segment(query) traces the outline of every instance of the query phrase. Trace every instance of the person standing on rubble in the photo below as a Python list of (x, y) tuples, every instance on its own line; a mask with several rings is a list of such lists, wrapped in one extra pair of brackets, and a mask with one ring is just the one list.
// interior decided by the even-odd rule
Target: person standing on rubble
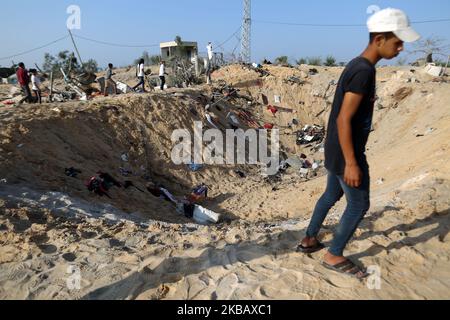
[(209, 85), (213, 84), (212, 83), (211, 75), (212, 71), (212, 67), (211, 62), (212, 64), (211, 60), (207, 59), (205, 59), (204, 62), (205, 71), (206, 83)]
[(108, 90), (111, 86), (113, 88), (115, 96), (116, 94), (117, 96), (117, 86), (116, 82), (112, 79), (113, 74), (114, 76), (113, 69), (113, 64), (109, 62), (108, 67), (106, 72), (105, 83), (104, 92), (104, 96), (107, 96), (108, 94)]
[(37, 101), (40, 105), (42, 102), (40, 85), (41, 83), (39, 76), (38, 78), (37, 70), (35, 69), (30, 69), (31, 75), (32, 90), (36, 97), (36, 103)]
[(211, 61), (213, 60), (213, 52), (212, 43), (210, 42), (208, 42), (207, 49), (208, 60)]
[(404, 48), (404, 42), (412, 42), (419, 39), (420, 35), (413, 30), (405, 13), (397, 9), (388, 8), (377, 12), (368, 19), (367, 23), (370, 34), (370, 42), (364, 52), (349, 63), (344, 70), (338, 83), (330, 116), (325, 144), (325, 166), (328, 171), (327, 184), (325, 192), (317, 202), (305, 237), (298, 246), (298, 250), (304, 253), (312, 253), (324, 248), (317, 237), (321, 227), (329, 211), (340, 198), (345, 194), (347, 202), (347, 206), (335, 231), (332, 243), (323, 259), (323, 265), (327, 268), (361, 279), (368, 275), (366, 271), (347, 258), (343, 256), (344, 249), (369, 208), (369, 188), (370, 184), (369, 169), (365, 153), (365, 148), (371, 128), (374, 103), (375, 99), (376, 73), (375, 65), (382, 59), (392, 59), (399, 55)]
[(26, 101), (31, 104), (32, 98), (31, 92), (29, 87), (30, 79), (28, 72), (25, 68), (25, 66), (23, 62), (18, 63), (18, 68), (16, 72), (17, 79), (25, 96), (24, 98), (19, 101), (19, 105), (20, 104), (24, 101)]
[(142, 85), (142, 92), (146, 92), (145, 89), (145, 74), (144, 69), (145, 61), (142, 57), (139, 62), (136, 68), (136, 76), (138, 77), (139, 81), (132, 89), (135, 91), (138, 86)]
[(161, 84), (160, 85), (160, 89), (163, 90), (164, 90), (165, 80), (165, 75), (167, 74), (165, 70), (165, 62), (164, 60), (160, 62), (159, 76)]

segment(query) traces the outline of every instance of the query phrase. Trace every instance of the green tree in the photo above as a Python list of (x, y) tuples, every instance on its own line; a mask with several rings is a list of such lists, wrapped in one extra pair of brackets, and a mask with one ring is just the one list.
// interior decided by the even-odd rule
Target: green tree
[(58, 71), (60, 66), (59, 66), (56, 58), (50, 54), (45, 52), (44, 57), (43, 70), (48, 73), (57, 71), (57, 69)]
[(186, 57), (186, 48), (184, 47), (184, 43), (179, 35), (177, 35), (174, 40), (175, 41), (177, 45), (176, 50), (176, 55), (178, 58), (183, 57), (183, 58)]
[[(83, 70), (82, 66), (79, 63), (73, 52), (69, 52), (68, 50), (64, 50), (59, 52), (55, 57), (48, 53), (45, 53), (44, 57), (43, 70), (47, 73), (53, 72), (55, 77), (62, 76), (59, 69), (62, 68), (66, 73), (75, 72), (82, 72)], [(85, 65), (90, 70), (94, 70), (97, 66), (97, 61), (90, 59), (92, 60), (87, 61)]]
[(332, 55), (328, 55), (326, 58), (324, 65), (326, 66), (333, 67), (331, 66), (336, 66), (336, 60)]
[(314, 66), (321, 66), (322, 64), (322, 59), (319, 57), (308, 57), (307, 60), (308, 64)]
[(296, 64), (299, 65), (306, 64), (307, 62), (308, 61), (304, 58), (299, 58), (301, 59), (296, 60)]
[(426, 60), (433, 60), (433, 55), (446, 56), (446, 52), (449, 50), (450, 46), (446, 43), (445, 39), (438, 37), (434, 36), (430, 36), (430, 37), (420, 40), (413, 44), (414, 50), (410, 53), (415, 54), (422, 54)]
[(98, 63), (93, 59), (89, 59), (89, 60), (83, 63), (83, 67), (82, 68), (85, 72), (94, 73), (98, 72), (99, 68), (98, 67)]
[(151, 55), (146, 51), (144, 51), (140, 57), (134, 61), (134, 64), (137, 65), (141, 59), (144, 59), (144, 63), (146, 66), (155, 65), (159, 64), (160, 60), (161, 60), (159, 55)]
[(153, 65), (158, 65), (160, 63), (161, 59), (162, 58), (158, 55), (153, 55), (151, 56), (150, 57), (150, 64)]
[(286, 56), (280, 56), (275, 59), (275, 64), (282, 65), (287, 65), (288, 63), (288, 57)]

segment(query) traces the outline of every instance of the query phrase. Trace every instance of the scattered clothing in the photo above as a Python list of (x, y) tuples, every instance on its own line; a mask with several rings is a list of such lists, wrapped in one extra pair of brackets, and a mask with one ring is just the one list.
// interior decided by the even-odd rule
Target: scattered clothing
[(246, 177), (245, 173), (239, 170), (235, 170), (234, 172), (242, 178), (245, 178)]
[(269, 110), (273, 115), (274, 117), (278, 111), (279, 110), (275, 107), (271, 105), (270, 104), (267, 108), (267, 110)]
[(193, 172), (200, 170), (202, 168), (202, 164), (198, 164), (193, 163), (189, 164), (188, 163), (188, 167), (191, 171), (195, 171)]
[(107, 192), (112, 186), (116, 186), (120, 188), (122, 187), (121, 183), (120, 183), (107, 173), (102, 173), (104, 172), (99, 171), (96, 175), (91, 177), (86, 183), (86, 185), (89, 191), (91, 191), (100, 196), (106, 195), (107, 197), (111, 198)]
[(160, 198), (172, 203), (177, 204), (178, 202), (178, 200), (166, 189), (162, 186), (147, 186), (147, 190), (153, 195), (156, 197)]
[(187, 197), (187, 200), (192, 203), (198, 203), (206, 199), (207, 198), (208, 188), (204, 183), (202, 183), (193, 189), (191, 194)]
[(325, 136), (325, 132), (323, 127), (322, 126), (312, 125), (306, 125), (303, 129), (296, 132), (297, 140), (297, 145), (309, 144), (313, 142), (318, 142), (318, 143), (322, 142)]
[(211, 115), (209, 112), (206, 112), (205, 115), (205, 117), (209, 124), (212, 124), (210, 125), (217, 129), (219, 129), (213, 122)]
[(81, 173), (83, 172), (79, 170), (72, 167), (68, 168), (65, 168), (65, 174), (70, 177), (75, 177), (73, 178), (77, 177), (78, 172), (79, 173)]
[(235, 130), (239, 128), (240, 123), (238, 119), (234, 113), (235, 112), (229, 111), (226, 117), (228, 123), (231, 127), (231, 128)]
[(122, 176), (127, 176), (132, 175), (133, 172), (130, 170), (128, 170), (122, 167), (119, 167), (119, 171)]

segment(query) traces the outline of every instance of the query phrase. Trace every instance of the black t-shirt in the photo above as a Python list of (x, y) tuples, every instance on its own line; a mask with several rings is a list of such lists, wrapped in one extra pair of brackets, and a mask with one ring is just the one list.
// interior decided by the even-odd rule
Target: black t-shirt
[(345, 161), (339, 141), (336, 120), (339, 114), (343, 101), (346, 92), (360, 93), (364, 95), (361, 103), (351, 122), (352, 126), (352, 137), (356, 160), (360, 166), (366, 165), (365, 149), (369, 134), (371, 130), (375, 95), (376, 70), (373, 64), (363, 57), (357, 57), (350, 62), (344, 70), (339, 80), (336, 91), (328, 124), (327, 135), (325, 142), (325, 167), (330, 171), (341, 176), (344, 172), (345, 166)]

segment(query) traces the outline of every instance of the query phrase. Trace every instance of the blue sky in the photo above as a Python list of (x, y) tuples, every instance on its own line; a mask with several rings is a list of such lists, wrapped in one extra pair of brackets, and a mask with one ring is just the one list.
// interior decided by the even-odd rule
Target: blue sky
[[(213, 0), (168, 0), (164, 1), (148, 0), (107, 1), (67, 0), (16, 0), (12, 1), (1, 1), (0, 8), (2, 18), (0, 22), (0, 58), (35, 48), (67, 35), (66, 21), (69, 16), (66, 12), (67, 6), (74, 4), (81, 8), (81, 29), (73, 32), (78, 35), (107, 42), (135, 45), (157, 44), (160, 42), (173, 40), (176, 35), (180, 35), (184, 41), (198, 41), (200, 51), (204, 51), (208, 40), (219, 45), (238, 29), (242, 20), (242, 0), (217, 1)], [(362, 52), (368, 41), (367, 29), (363, 27), (313, 27), (267, 24), (257, 21), (271, 21), (322, 24), (365, 24), (369, 15), (365, 12), (370, 5), (399, 8), (406, 11), (412, 21), (450, 18), (450, 0), (432, 0), (428, 1), (410, 0), (387, 1), (383, 0), (349, 0), (343, 1), (321, 0), (310, 1), (298, 0), (252, 0), (252, 60), (259, 61), (264, 58), (272, 59), (281, 55), (288, 55), (292, 61), (300, 57), (334, 55), (338, 61), (347, 61)], [(145, 50), (155, 54), (159, 51), (158, 47), (138, 48), (127, 48), (113, 47), (76, 39), (83, 61), (93, 57), (103, 68), (109, 61), (118, 66), (128, 65)], [(69, 38), (50, 46), (12, 59), (16, 62), (23, 61), (28, 65), (41, 64), (45, 51), (54, 54), (65, 49), (74, 50)], [(415, 25), (415, 29), (425, 37), (433, 35), (441, 37), (449, 41), (450, 22), (444, 22)], [(239, 52), (238, 41), (235, 37), (224, 45), (225, 52)], [(0, 60), (0, 65), (5, 66), (10, 64), (11, 59)]]

